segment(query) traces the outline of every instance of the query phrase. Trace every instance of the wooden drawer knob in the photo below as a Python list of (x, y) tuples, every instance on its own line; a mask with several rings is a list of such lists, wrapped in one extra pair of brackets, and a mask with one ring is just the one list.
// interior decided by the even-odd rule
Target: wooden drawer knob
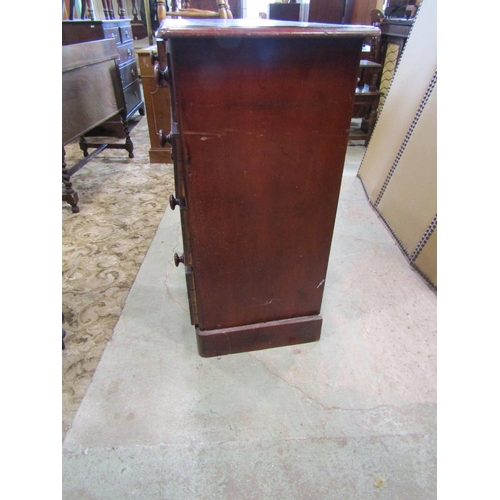
[(155, 81), (158, 87), (164, 87), (165, 85), (170, 83), (170, 79), (169, 70), (167, 66), (163, 71), (160, 67), (159, 61), (154, 64), (154, 75)]
[(172, 193), (169, 198), (169, 200), (170, 208), (174, 211), (176, 206), (180, 206), (180, 200), (176, 198), (175, 197)]
[(167, 143), (171, 144), (172, 141), (171, 134), (166, 135), (164, 134), (162, 129), (160, 129), (157, 134), (159, 138), (160, 145), (163, 149)]
[(176, 252), (174, 255), (174, 263), (177, 268), (179, 265), (179, 263), (183, 263), (184, 265), (184, 255), (183, 253), (180, 257)]

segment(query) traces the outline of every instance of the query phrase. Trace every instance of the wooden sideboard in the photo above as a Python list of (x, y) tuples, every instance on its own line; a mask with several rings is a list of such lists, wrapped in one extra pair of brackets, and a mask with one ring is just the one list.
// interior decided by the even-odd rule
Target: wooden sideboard
[[(145, 114), (138, 69), (136, 60), (130, 19), (112, 19), (98, 21), (82, 20), (62, 21), (62, 46), (66, 45), (101, 39), (113, 38), (119, 54), (119, 66), (121, 82), (125, 98), (125, 110), (128, 121), (135, 113)], [(113, 135), (119, 137), (124, 137), (120, 116), (116, 116), (105, 122), (95, 134), (99, 135)]]
[(183, 253), (174, 255), (175, 265), (184, 264), (192, 324), (195, 328), (199, 353), (203, 356), (213, 356), (320, 340), (322, 321), (320, 313), (343, 169), (362, 44), (366, 37), (378, 35), (379, 30), (370, 26), (343, 26), (263, 20), (181, 20), (166, 19), (157, 31), (158, 71), (163, 85), (171, 90), (172, 126), (162, 141), (172, 145), (176, 191), (171, 195), (171, 208), (179, 207), (183, 239)]
[[(125, 103), (118, 65), (119, 56), (114, 41), (107, 39), (69, 45), (62, 48), (62, 182), (65, 188), (61, 199), (70, 204), (74, 214), (79, 212), (78, 202), (79, 198), (72, 185), (71, 177), (105, 148), (122, 149), (128, 150), (129, 158), (133, 158), (133, 144), (129, 135), (125, 110)], [(93, 128), (119, 113), (125, 139), (124, 144), (88, 143), (83, 136)], [(66, 163), (64, 145), (80, 137), (80, 145), (83, 151), (84, 158), (69, 168)], [(93, 149), (92, 153), (88, 152), (89, 147)]]

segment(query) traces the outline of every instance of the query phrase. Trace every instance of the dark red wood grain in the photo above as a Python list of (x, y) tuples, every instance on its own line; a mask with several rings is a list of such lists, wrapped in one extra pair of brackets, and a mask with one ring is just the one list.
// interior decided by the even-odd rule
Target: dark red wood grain
[[(193, 322), (197, 325), (199, 352), (212, 356), (224, 343), (224, 336), (231, 335), (231, 352), (318, 340), (321, 322), (320, 313), (340, 188), (362, 43), (369, 27), (336, 27), (304, 23), (266, 22), (261, 28), (234, 21), (230, 23), (191, 23), (192, 28), (163, 24), (159, 34), (169, 40), (171, 82), (175, 132), (173, 138), (175, 152), (176, 194), (186, 199), (182, 212), (183, 238)], [(287, 340), (287, 332), (294, 332), (294, 342)], [(283, 320), (278, 329), (268, 324)]]

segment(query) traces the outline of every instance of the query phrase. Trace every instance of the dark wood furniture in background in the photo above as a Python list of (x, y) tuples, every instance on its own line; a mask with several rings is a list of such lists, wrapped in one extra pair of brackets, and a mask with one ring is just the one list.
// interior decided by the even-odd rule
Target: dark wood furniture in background
[[(144, 116), (145, 112), (138, 69), (136, 60), (130, 19), (108, 19), (100, 21), (82, 20), (62, 21), (62, 45), (67, 45), (102, 39), (113, 39), (119, 54), (119, 64), (121, 83), (125, 98), (125, 106), (127, 121), (137, 112)], [(118, 115), (103, 123), (93, 135), (124, 137), (120, 118)]]
[(171, 87), (172, 130), (162, 138), (173, 146), (175, 193), (171, 197), (171, 208), (180, 207), (184, 254), (174, 256), (174, 264), (184, 263), (192, 323), (195, 327), (200, 356), (212, 356), (314, 341), (320, 339), (322, 320), (320, 314), (347, 143), (362, 44), (365, 37), (377, 35), (378, 30), (370, 26), (344, 26), (318, 25), (280, 21), (231, 20), (195, 21), (164, 19), (157, 33), (159, 72), (164, 85)]
[(276, 20), (282, 20), (299, 21), (301, 4), (299, 3), (269, 3), (269, 19)]
[(383, 105), (385, 97), (389, 89), (399, 61), (415, 19), (405, 20), (407, 19), (386, 19), (381, 20), (379, 25), (381, 31), (380, 44), (377, 49), (378, 57), (378, 62), (383, 65), (380, 83), (380, 89), (384, 94), (381, 99), (381, 106)]
[(154, 63), (154, 59), (157, 53), (156, 44), (136, 51), (138, 57), (147, 119), (150, 142), (149, 158), (152, 163), (172, 163), (170, 144), (167, 144), (162, 147), (158, 133), (161, 130), (166, 131), (170, 131), (171, 126), (170, 111), (170, 93), (168, 88), (164, 87), (159, 87), (157, 84)]
[[(129, 158), (133, 158), (133, 144), (130, 138), (127, 124), (123, 91), (120, 81), (120, 74), (118, 66), (118, 53), (114, 41), (109, 39), (65, 46), (62, 47), (62, 178), (64, 189), (62, 199), (71, 205), (73, 213), (79, 212), (78, 203), (78, 195), (72, 187), (71, 177), (92, 159), (106, 148), (123, 149), (128, 150)], [(118, 113), (121, 117), (125, 140), (124, 144), (89, 143), (83, 138), (84, 134)], [(81, 137), (80, 144), (83, 151), (84, 157), (80, 162), (68, 169), (65, 160), (65, 154), (64, 145)], [(92, 153), (88, 153), (89, 148), (95, 149)]]
[(351, 128), (349, 136), (349, 140), (364, 140), (364, 145), (367, 146), (372, 134), (377, 118), (377, 112), (381, 98), (383, 94), (379, 89), (382, 68), (381, 64), (368, 60), (361, 60), (359, 70), (359, 78), (355, 93), (352, 118), (361, 119), (360, 127), (356, 129)]
[(339, 24), (370, 24), (370, 12), (376, 8), (377, 0), (310, 0), (309, 5), (309, 22), (321, 22)]
[[(161, 140), (160, 131), (169, 131), (171, 127), (170, 112), (170, 94), (168, 89), (157, 85), (154, 62), (157, 57), (156, 44), (142, 49), (138, 49), (137, 53), (143, 89), (151, 148), (149, 152), (150, 162), (172, 162), (170, 145)], [(162, 20), (166, 17), (173, 17), (167, 15), (167, 4), (170, 13), (181, 13), (180, 18), (187, 13), (179, 9), (199, 9), (189, 13), (189, 18), (206, 18), (207, 13), (215, 17), (228, 15), (227, 5), (234, 5), (238, 7), (237, 16), (240, 12), (240, 1), (234, 0), (228, 2), (217, 0), (195, 0), (183, 2), (172, 0), (168, 4), (166, 0), (159, 0), (157, 14), (158, 19)], [(208, 10), (199, 8), (207, 6)]]
[(308, 22), (321, 22), (326, 23), (341, 24), (343, 21), (345, 6), (345, 0), (310, 0), (309, 7), (309, 13)]
[(399, 47), (398, 58), (400, 57), (414, 23), (414, 19), (390, 19), (386, 18), (380, 21), (380, 29), (381, 33), (380, 42), (380, 51), (382, 60), (387, 51), (387, 46), (390, 44), (394, 44)]
[[(196, 9), (204, 11), (211, 11), (218, 12), (218, 0), (158, 0), (157, 3), (158, 18), (160, 21), (166, 17), (165, 13), (179, 10), (180, 9)], [(232, 14), (233, 18), (242, 18), (242, 0), (226, 0)]]

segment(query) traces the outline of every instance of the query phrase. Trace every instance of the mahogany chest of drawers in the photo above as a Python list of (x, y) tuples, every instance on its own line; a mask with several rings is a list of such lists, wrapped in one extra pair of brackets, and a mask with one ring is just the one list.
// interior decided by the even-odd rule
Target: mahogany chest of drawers
[(176, 265), (184, 263), (192, 324), (195, 328), (200, 356), (214, 356), (313, 341), (320, 339), (322, 320), (320, 314), (350, 124), (363, 39), (379, 34), (374, 27), (240, 19), (236, 20), (165, 20), (157, 31), (158, 75), (171, 92), (172, 129), (163, 139), (172, 145), (175, 177), (175, 193), (171, 197), (171, 208), (179, 207), (183, 239), (183, 254), (174, 256)]
[[(96, 21), (82, 20), (62, 21), (62, 45), (66, 45), (108, 38), (114, 38), (119, 56), (119, 67), (122, 87), (124, 94), (127, 120), (138, 111), (144, 115), (144, 107), (141, 90), (141, 85), (135, 55), (130, 19), (113, 19)], [(116, 135), (122, 136), (123, 130), (120, 118), (117, 116), (107, 121), (103, 128), (107, 128)]]

